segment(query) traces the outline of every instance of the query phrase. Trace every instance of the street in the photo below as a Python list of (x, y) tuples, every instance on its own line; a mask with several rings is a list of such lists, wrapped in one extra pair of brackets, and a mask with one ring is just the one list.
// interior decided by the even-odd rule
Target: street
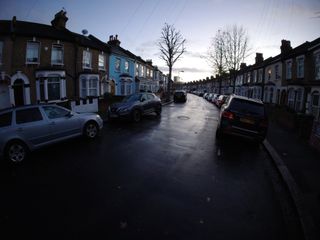
[(99, 138), (93, 141), (80, 138), (74, 139), (33, 152), (28, 160), (17, 166), (1, 166), (0, 175), (1, 201), (0, 214), (1, 234), (7, 234), (0, 239), (14, 239), (20, 236), (32, 239), (177, 239), (288, 239), (287, 228), (278, 195), (273, 186), (270, 160), (262, 147), (241, 139), (233, 139), (221, 146), (216, 144), (215, 134), (219, 110), (214, 106), (200, 97), (188, 93), (188, 101), (184, 103), (172, 103), (163, 107), (161, 119), (154, 115), (146, 116), (140, 123), (120, 122), (106, 122)]

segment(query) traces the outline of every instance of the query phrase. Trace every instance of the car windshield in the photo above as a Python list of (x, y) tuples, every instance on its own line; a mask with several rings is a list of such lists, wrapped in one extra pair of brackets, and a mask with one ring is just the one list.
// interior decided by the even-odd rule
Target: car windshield
[(243, 113), (260, 116), (264, 116), (264, 107), (263, 105), (258, 103), (252, 102), (246, 100), (238, 99), (234, 98), (231, 103), (230, 105), (230, 109), (233, 111), (241, 113)]
[(123, 102), (130, 102), (139, 101), (141, 97), (141, 94), (131, 94), (133, 95), (129, 95), (125, 97), (122, 101)]

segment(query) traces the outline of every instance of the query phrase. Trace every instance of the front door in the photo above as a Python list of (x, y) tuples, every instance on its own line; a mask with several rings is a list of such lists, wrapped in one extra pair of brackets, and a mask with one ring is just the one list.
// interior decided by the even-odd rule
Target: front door
[(20, 106), (24, 105), (24, 83), (22, 79), (18, 79), (14, 82), (13, 87), (14, 95), (15, 105), (16, 106)]

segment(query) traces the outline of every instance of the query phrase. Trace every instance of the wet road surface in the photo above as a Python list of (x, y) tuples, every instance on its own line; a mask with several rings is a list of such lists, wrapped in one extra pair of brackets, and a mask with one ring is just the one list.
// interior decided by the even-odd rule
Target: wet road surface
[(10, 234), (11, 239), (21, 237), (33, 239), (177, 239), (287, 239), (286, 227), (279, 201), (270, 179), (268, 157), (260, 146), (238, 139), (233, 139), (218, 148), (215, 139), (218, 112), (217, 108), (203, 99), (189, 94), (187, 103), (173, 104), (163, 107), (162, 118), (151, 115), (143, 119), (141, 123), (118, 122), (106, 123), (100, 138), (95, 141), (90, 141), (80, 138), (45, 148), (33, 153), (30, 159), (18, 166), (1, 167), (1, 213), (0, 217), (1, 234)]

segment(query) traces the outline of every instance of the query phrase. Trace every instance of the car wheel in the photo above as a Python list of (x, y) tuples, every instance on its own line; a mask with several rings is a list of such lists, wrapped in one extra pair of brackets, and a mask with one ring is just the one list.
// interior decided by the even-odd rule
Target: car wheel
[(135, 122), (140, 122), (141, 120), (141, 112), (140, 111), (136, 109), (136, 111), (135, 109), (132, 113), (132, 120)]
[(84, 128), (84, 133), (85, 137), (90, 138), (88, 139), (92, 139), (96, 138), (99, 132), (99, 129), (97, 123), (96, 123), (92, 121), (91, 121), (87, 123), (86, 124)]
[(28, 149), (26, 145), (22, 142), (17, 140), (18, 141), (13, 141), (8, 144), (6, 148), (5, 155), (7, 159), (8, 160), (14, 163), (18, 163), (26, 159), (28, 153)]
[(157, 116), (160, 116), (162, 111), (162, 107), (160, 105), (156, 110), (155, 112)]

